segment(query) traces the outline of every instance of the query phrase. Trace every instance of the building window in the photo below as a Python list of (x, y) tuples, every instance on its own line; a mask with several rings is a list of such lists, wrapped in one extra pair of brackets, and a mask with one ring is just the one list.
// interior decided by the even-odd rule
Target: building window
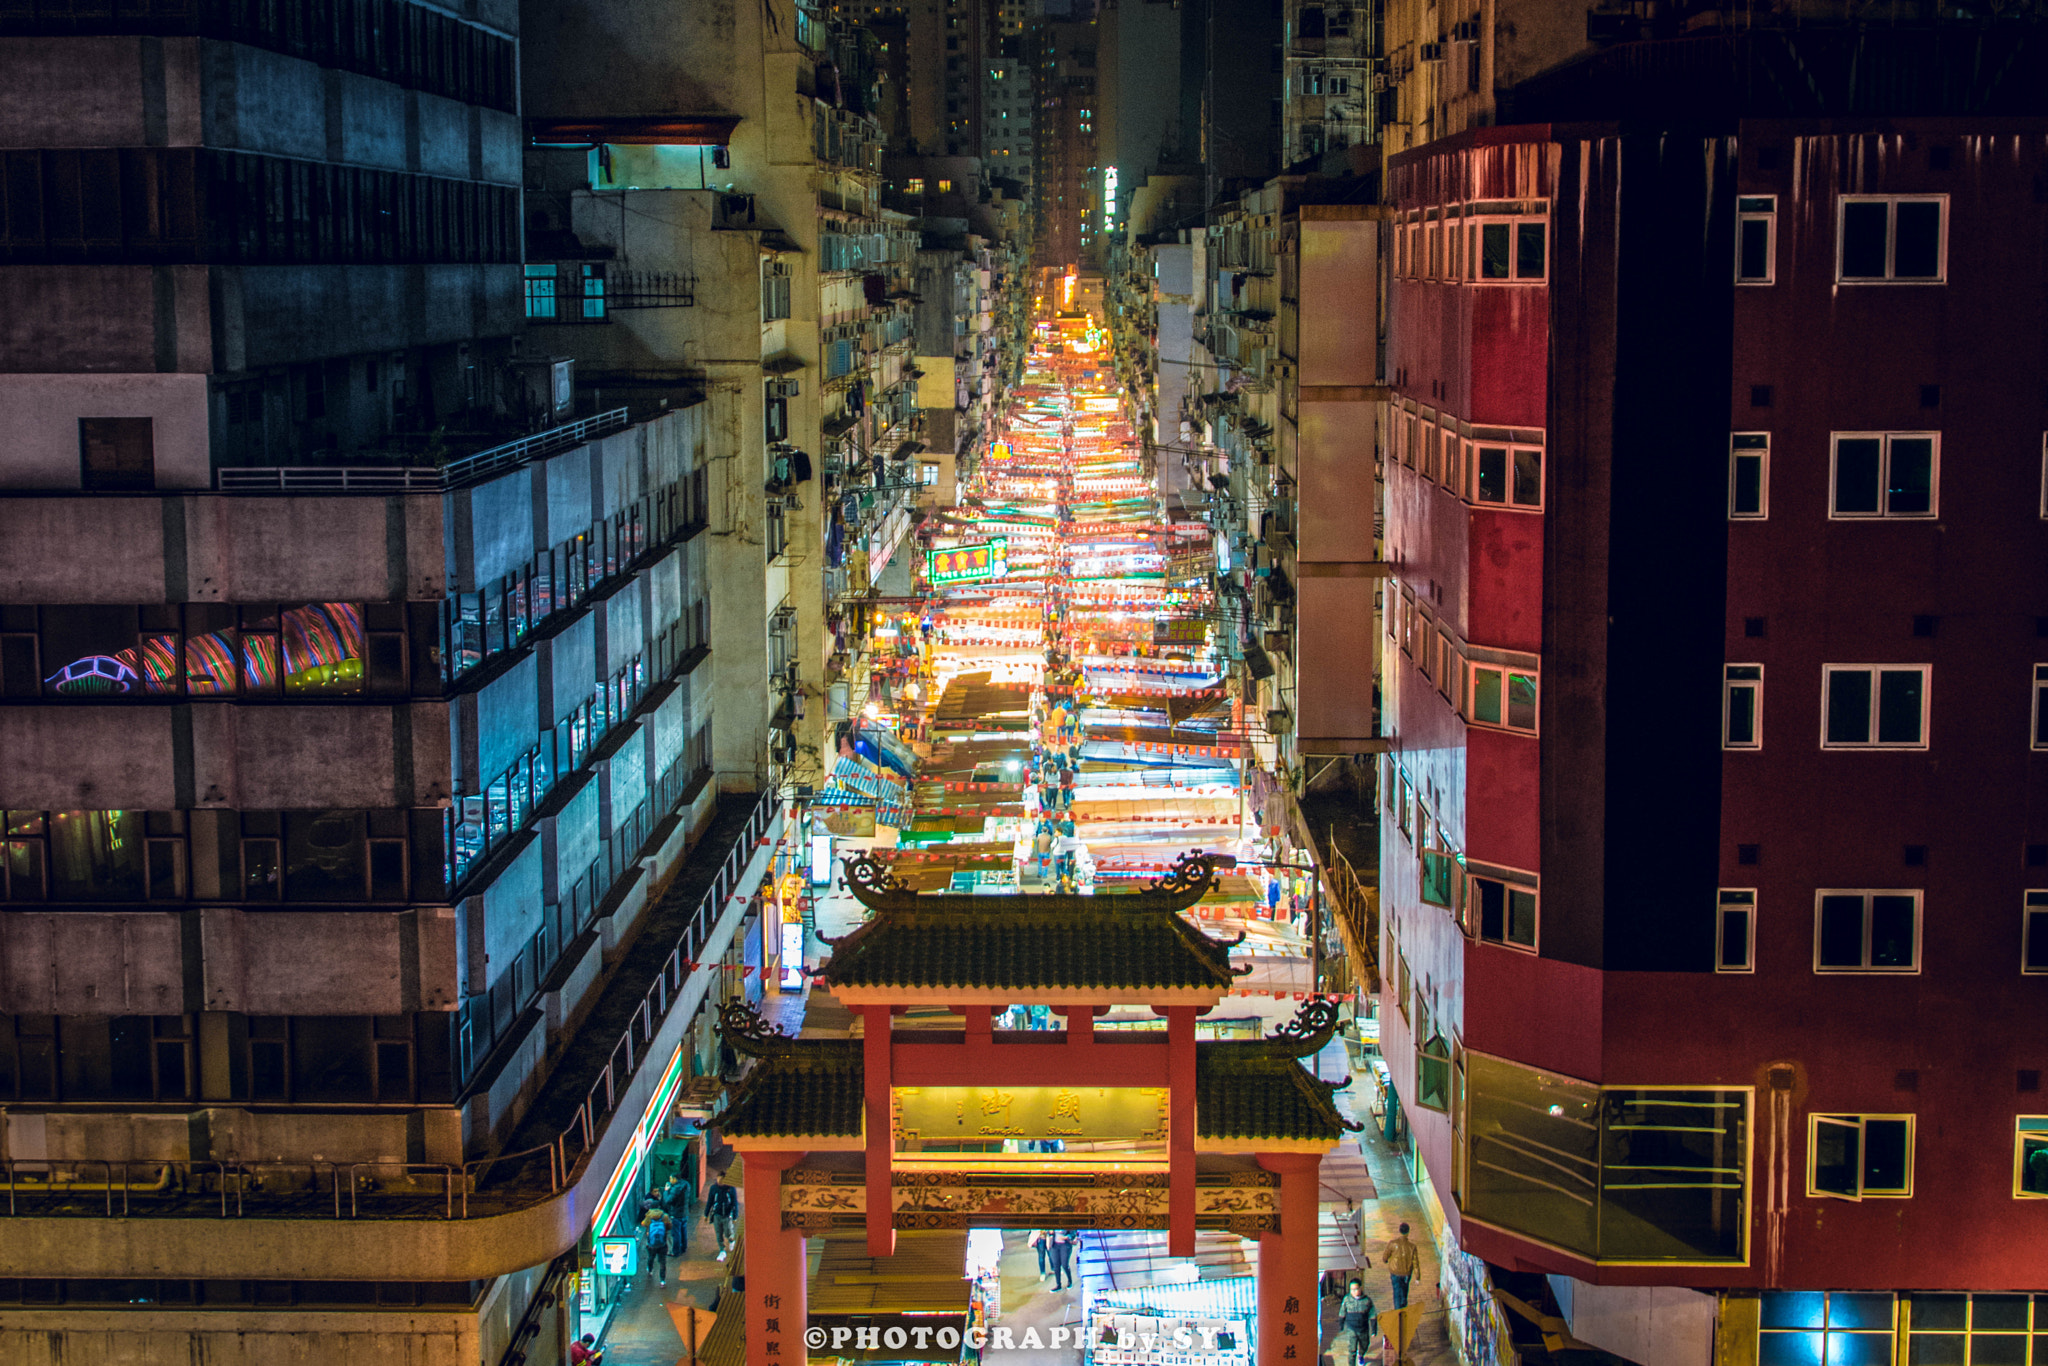
[(1768, 285), (1774, 283), (1775, 245), (1775, 196), (1742, 196), (1737, 203), (1736, 266), (1735, 280), (1739, 285)]
[(1420, 896), (1424, 903), (1453, 909), (1458, 863), (1457, 855), (1441, 849), (1423, 849), (1420, 858), (1421, 883)]
[(1538, 948), (1539, 926), (1539, 897), (1535, 886), (1475, 875), (1471, 877), (1468, 907), (1475, 921), (1476, 934), (1480, 941), (1533, 952)]
[(1716, 930), (1716, 972), (1747, 973), (1754, 971), (1755, 889), (1720, 889), (1718, 896), (1718, 910)]
[(1543, 494), (1543, 451), (1537, 447), (1480, 445), (1472, 445), (1473, 457), (1472, 498), (1477, 504), (1541, 511)]
[(2033, 669), (2032, 748), (2037, 750), (2048, 749), (2048, 664), (2037, 664)]
[(1933, 517), (1937, 512), (1939, 437), (1934, 433), (1836, 433), (1833, 438), (1831, 516), (1835, 518), (1872, 518)]
[[(1922, 1363), (1970, 1362), (1977, 1366), (2028, 1361), (2028, 1335), (2048, 1334), (2048, 1298), (2018, 1294), (1915, 1293), (1905, 1298), (1903, 1327), (1910, 1333), (1905, 1360), (1918, 1366)], [(2048, 1337), (2034, 1336), (2033, 1361), (2040, 1364), (2048, 1354)]]
[(1463, 1212), (1470, 1219), (1530, 1236), (1597, 1261), (1674, 1263), (1743, 1262), (1746, 1256), (1750, 1092), (1745, 1088), (1604, 1087), (1465, 1050)]
[(1768, 474), (1769, 438), (1767, 433), (1736, 433), (1731, 438), (1729, 513), (1730, 519), (1762, 519), (1768, 516)]
[(145, 417), (103, 417), (78, 419), (82, 488), (89, 491), (115, 491), (146, 490), (155, 488), (153, 453), (153, 419)]
[(2024, 893), (2023, 914), (2023, 950), (2022, 971), (2026, 974), (2048, 974), (2048, 890), (2029, 890)]
[(1827, 890), (1816, 893), (1815, 970), (1819, 972), (1917, 972), (1922, 892), (1915, 890)]
[(1865, 1198), (1907, 1198), (1912, 1194), (1913, 1139), (1914, 1117), (1910, 1115), (1813, 1115), (1809, 1117), (1808, 1196), (1859, 1200)]
[(1477, 662), (1470, 664), (1467, 718), (1473, 724), (1536, 733), (1538, 719), (1538, 674), (1533, 671)]
[(1755, 749), (1761, 747), (1761, 695), (1763, 666), (1751, 664), (1732, 664), (1724, 666), (1724, 749)]
[[(2014, 1192), (2017, 1197), (2048, 1197), (2048, 1116), (2021, 1116), (2016, 1120)], [(2042, 1328), (2048, 1331), (2048, 1309), (2044, 1309)]]
[(1430, 1011), (1418, 1001), (1419, 1022), (1416, 1031), (1418, 1045), (1416, 1102), (1425, 1108), (1441, 1111), (1447, 1110), (1450, 1087), (1450, 1050), (1440, 1031), (1435, 1027)]
[(1929, 685), (1931, 665), (1824, 665), (1823, 748), (1888, 748), (1923, 749), (1927, 747)]
[(1842, 196), (1839, 203), (1838, 280), (1845, 283), (1941, 283), (1945, 276), (1946, 232), (1946, 196), (1895, 197)]
[(525, 287), (525, 316), (530, 319), (555, 319), (557, 315), (557, 267), (552, 264), (528, 264), (524, 267)]
[(1547, 268), (1547, 223), (1543, 218), (1521, 218), (1510, 220), (1481, 220), (1475, 233), (1467, 233), (1475, 259), (1468, 264), (1464, 274), (1467, 279), (1481, 284), (1543, 283)]
[(1866, 1363), (1887, 1366), (1894, 1360), (1895, 1302), (1892, 1294), (1809, 1291), (1768, 1291), (1761, 1294), (1758, 1362), (1767, 1366), (1821, 1366), (1825, 1363), (1850, 1366)]

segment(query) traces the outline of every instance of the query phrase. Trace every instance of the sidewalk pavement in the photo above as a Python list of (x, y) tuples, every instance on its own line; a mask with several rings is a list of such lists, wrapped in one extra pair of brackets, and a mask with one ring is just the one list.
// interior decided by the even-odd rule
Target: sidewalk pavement
[[(1461, 1357), (1449, 1337), (1448, 1322), (1439, 1281), (1439, 1255), (1403, 1157), (1389, 1146), (1373, 1122), (1365, 1102), (1368, 1081), (1334, 1094), (1339, 1112), (1366, 1127), (1342, 1140), (1338, 1152), (1349, 1146), (1364, 1160), (1378, 1196), (1362, 1202), (1361, 1213), (1352, 1216), (1366, 1265), (1357, 1274), (1381, 1315), (1382, 1333), (1391, 1333), (1395, 1327), (1391, 1286), (1381, 1253), (1405, 1222), (1420, 1255), (1420, 1264), (1410, 1284), (1409, 1310), (1416, 1323), (1403, 1359), (1389, 1353), (1386, 1361), (1400, 1360), (1408, 1366), (1462, 1366)], [(1328, 1046), (1314, 1061), (1319, 1075), (1333, 1080), (1345, 1075), (1348, 1062), (1341, 1039)], [(1331, 1354), (1335, 1366), (1350, 1366), (1350, 1339), (1338, 1344), (1333, 1304), (1326, 1304), (1324, 1352)], [(1324, 1269), (1345, 1271), (1325, 1255)], [(1341, 1204), (1335, 1212), (1343, 1219)]]

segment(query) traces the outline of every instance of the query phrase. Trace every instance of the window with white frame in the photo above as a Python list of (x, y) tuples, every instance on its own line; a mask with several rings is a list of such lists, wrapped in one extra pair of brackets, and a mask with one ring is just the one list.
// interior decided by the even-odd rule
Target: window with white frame
[(2023, 896), (2022, 973), (2030, 975), (2048, 974), (2048, 890), (2027, 890)]
[(1917, 972), (1922, 894), (1919, 890), (1882, 890), (1826, 889), (1816, 893), (1815, 968), (1816, 972)]
[(1775, 282), (1775, 196), (1739, 196), (1737, 202), (1735, 281), (1743, 285), (1768, 285)]
[(1756, 749), (1761, 747), (1761, 699), (1763, 666), (1759, 664), (1730, 664), (1724, 666), (1724, 749)]
[(1466, 718), (1471, 724), (1531, 733), (1536, 733), (1538, 721), (1538, 674), (1535, 670), (1476, 661), (1469, 664)]
[(1472, 931), (1479, 940), (1529, 952), (1537, 951), (1539, 936), (1539, 894), (1532, 875), (1474, 876), (1469, 877), (1468, 912), (1472, 920)]
[(1541, 447), (1478, 442), (1471, 445), (1473, 469), (1470, 485), (1472, 501), (1479, 504), (1540, 512), (1543, 504), (1543, 451)]
[(1715, 971), (1725, 973), (1749, 973), (1754, 971), (1754, 946), (1756, 889), (1720, 889), (1718, 894)]
[(2032, 701), (2032, 748), (2039, 750), (2048, 749), (2048, 664), (2037, 664), (2033, 670)]
[(1845, 283), (1941, 283), (1945, 278), (1947, 196), (1890, 196), (1844, 195), (1839, 200), (1838, 231), (1838, 281)]
[(1868, 1198), (1908, 1198), (1912, 1194), (1914, 1115), (1902, 1115), (1810, 1114), (1807, 1196), (1857, 1200)]
[(1926, 748), (1928, 743), (1928, 713), (1931, 665), (1824, 665), (1823, 748)]
[(1547, 220), (1542, 217), (1518, 216), (1513, 218), (1480, 218), (1468, 236), (1470, 256), (1467, 278), (1473, 283), (1486, 285), (1544, 283), (1547, 273)]
[(1921, 433), (1834, 433), (1829, 516), (1838, 519), (1865, 518), (1932, 518), (1938, 511), (1939, 434)]
[(1467, 480), (1467, 463), (1470, 451), (1470, 442), (1446, 431), (1445, 441), (1444, 470), (1445, 474), (1444, 485), (1447, 491), (1457, 497), (1464, 497)]
[(1732, 519), (1765, 519), (1768, 514), (1768, 477), (1769, 437), (1767, 433), (1736, 433), (1731, 436), (1729, 503), (1728, 515)]

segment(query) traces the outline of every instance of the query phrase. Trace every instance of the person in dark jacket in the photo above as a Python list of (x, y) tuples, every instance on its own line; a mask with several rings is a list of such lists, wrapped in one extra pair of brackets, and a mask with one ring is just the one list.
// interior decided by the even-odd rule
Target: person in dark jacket
[(705, 1206), (706, 1217), (712, 1222), (719, 1246), (718, 1259), (723, 1261), (733, 1245), (733, 1225), (739, 1214), (737, 1191), (721, 1178), (716, 1181), (707, 1195)]
[[(1373, 1301), (1365, 1292), (1360, 1279), (1354, 1278), (1348, 1284), (1346, 1293), (1339, 1306), (1338, 1317), (1341, 1332), (1350, 1337), (1349, 1360), (1354, 1366), (1364, 1361), (1364, 1356), (1376, 1331), (1376, 1307)], [(1333, 1343), (1333, 1357), (1337, 1345)]]

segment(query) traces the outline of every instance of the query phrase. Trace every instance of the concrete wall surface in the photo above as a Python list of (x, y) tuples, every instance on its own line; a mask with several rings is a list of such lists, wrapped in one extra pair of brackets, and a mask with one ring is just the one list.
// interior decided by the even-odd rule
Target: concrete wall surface
[[(208, 444), (207, 381), (202, 374), (0, 374), (0, 473), (0, 489), (78, 489), (81, 485), (80, 418), (144, 417), (152, 420), (154, 470), (157, 488), (208, 488), (212, 481)], [(75, 575), (76, 564), (67, 558), (61, 569)]]
[(0, 1358), (15, 1366), (134, 1366), (138, 1363), (183, 1362), (215, 1366), (474, 1366), (480, 1359), (478, 1327), (474, 1313), (439, 1314), (405, 1311), (332, 1312), (255, 1310), (182, 1313), (152, 1309), (144, 1325), (132, 1311), (97, 1311), (68, 1308), (58, 1311), (0, 1309)]
[(1712, 1366), (1717, 1301), (1714, 1295), (1680, 1287), (1598, 1285), (1559, 1275), (1549, 1276), (1573, 1336), (1631, 1361), (1667, 1366)]

